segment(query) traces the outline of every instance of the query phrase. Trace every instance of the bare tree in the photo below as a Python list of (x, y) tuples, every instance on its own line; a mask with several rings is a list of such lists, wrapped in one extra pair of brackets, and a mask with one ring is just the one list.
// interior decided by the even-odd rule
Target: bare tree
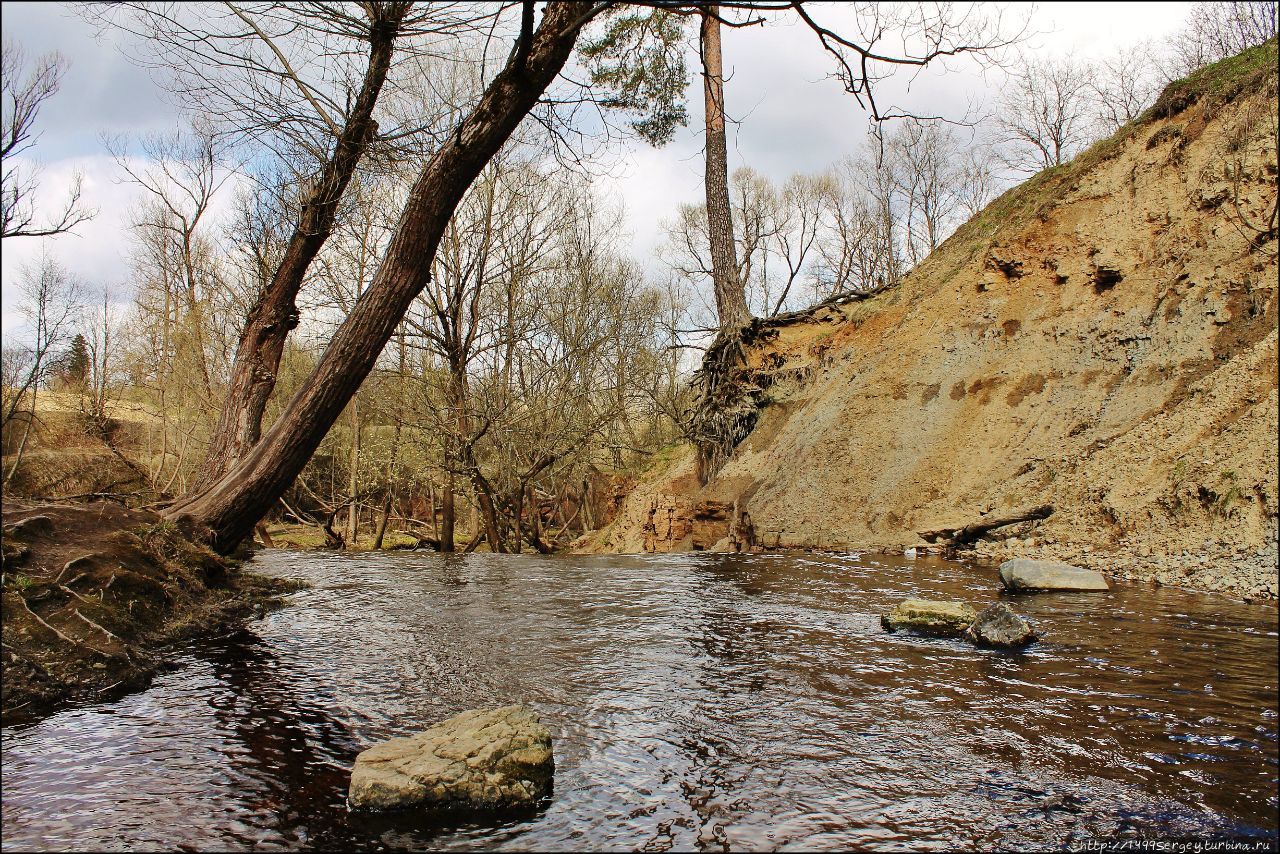
[(35, 132), (35, 125), (41, 105), (58, 91), (68, 63), (58, 52), (48, 53), (36, 59), (29, 71), (23, 48), (5, 38), (0, 59), (0, 85), (3, 113), (0, 119), (0, 168), (3, 174), (0, 188), (0, 238), (53, 236), (67, 232), (96, 215), (96, 211), (82, 206), (82, 176), (78, 173), (73, 176), (68, 195), (59, 212), (45, 222), (37, 222), (36, 195), (38, 188), (38, 172), (24, 157), (34, 146), (38, 136)]
[(996, 120), (1007, 146), (1003, 157), (1009, 167), (1021, 172), (1035, 172), (1065, 163), (1092, 138), (1090, 111), (1091, 70), (1073, 58), (1038, 60), (1025, 56), (1011, 73), (1000, 96)]
[(1155, 49), (1149, 41), (1127, 48), (1123, 48), (1113, 55), (1102, 59), (1097, 63), (1088, 85), (1094, 100), (1095, 120), (1102, 134), (1111, 134), (1138, 117), (1152, 102), (1159, 92), (1161, 83)]
[(950, 126), (909, 119), (890, 138), (888, 155), (895, 184), (902, 197), (905, 216), (904, 234), (907, 252), (913, 264), (918, 263), (938, 246), (949, 231), (960, 200), (958, 192), (961, 187), (959, 147)]
[(81, 402), (81, 412), (99, 435), (106, 437), (113, 385), (118, 369), (116, 361), (118, 355), (120, 327), (122, 322), (120, 310), (113, 302), (111, 288), (103, 287), (100, 292), (100, 300), (85, 314), (82, 324), (88, 355), (88, 364)]
[(38, 391), (54, 366), (52, 357), (72, 335), (81, 310), (81, 286), (55, 258), (44, 252), (36, 266), (29, 265), (22, 268), (19, 284), (21, 299), (17, 307), (19, 312), (30, 324), (30, 348), (24, 360), (25, 369), (10, 381), (16, 380), (15, 387), (6, 389), (3, 427), (12, 429), (21, 416), (25, 416), (22, 435), (12, 464), (4, 479), (4, 487), (8, 487), (20, 465), (36, 420)]
[(835, 189), (824, 197), (825, 238), (820, 242), (816, 270), (817, 291), (825, 296), (872, 291), (897, 283), (906, 270), (902, 234), (904, 226), (897, 187), (900, 182), (895, 177), (889, 160), (867, 153), (862, 156), (846, 158), (839, 166), (833, 178)]
[(160, 445), (152, 456), (149, 479), (162, 494), (189, 484), (217, 412), (218, 391), (225, 375), (243, 300), (226, 274), (231, 267), (216, 239), (219, 233), (211, 214), (214, 202), (234, 173), (222, 162), (223, 146), (206, 125), (191, 131), (148, 135), (139, 142), (144, 157), (132, 157), (123, 138), (108, 141), (126, 178), (144, 191), (141, 200), (132, 212), (134, 247), (131, 257), (135, 292), (135, 311), (129, 326), (127, 358), (138, 385), (155, 408), (159, 425), (152, 435)]
[(1170, 80), (1183, 77), (1206, 65), (1231, 57), (1277, 36), (1277, 4), (1272, 0), (1216, 0), (1216, 2), (1199, 2), (1194, 5), (1183, 28), (1171, 37), (1172, 61), (1166, 73)]
[(209, 211), (217, 194), (232, 174), (222, 165), (218, 143), (207, 127), (196, 127), (191, 134), (150, 135), (141, 141), (145, 166), (130, 157), (122, 139), (108, 142), (119, 168), (147, 194), (148, 200), (135, 215), (134, 227), (144, 233), (142, 243), (150, 247), (156, 260), (173, 274), (164, 278), (166, 316), (181, 318), (174, 328), (185, 341), (181, 348), (198, 369), (204, 393), (209, 402), (214, 398), (213, 379), (206, 349), (210, 326), (206, 313), (207, 297), (221, 289), (207, 236)]
[(995, 196), (1001, 181), (992, 157), (991, 147), (984, 141), (978, 141), (965, 149), (957, 165), (955, 177), (958, 209), (966, 221), (980, 213)]

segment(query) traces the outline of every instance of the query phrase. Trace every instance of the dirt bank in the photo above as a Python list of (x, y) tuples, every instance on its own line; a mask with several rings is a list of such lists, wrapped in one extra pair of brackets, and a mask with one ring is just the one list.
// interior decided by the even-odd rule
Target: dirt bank
[(580, 543), (584, 551), (661, 551), (724, 547), (717, 531), (706, 531), (708, 507), (738, 506), (750, 513), (760, 543), (770, 548), (905, 548), (920, 542), (920, 531), (973, 522), (1011, 509), (1052, 504), (1050, 518), (1002, 530), (979, 546), (978, 557), (1037, 556), (1067, 559), (1111, 574), (1261, 598), (1276, 596), (1277, 438), (1276, 48), (1274, 42), (1173, 85), (1147, 115), (1063, 166), (1046, 171), (1000, 198), (960, 230), (895, 288), (874, 298), (756, 325), (737, 380), (755, 390), (755, 427), (708, 483), (700, 487), (691, 448), (668, 451), (632, 494), (614, 524)]
[(87, 505), (29, 504), (6, 499), (3, 512), (3, 657), (0, 703), (6, 724), (46, 713), (65, 701), (99, 699), (142, 687), (166, 661), (165, 648), (183, 638), (217, 630), (277, 605), (293, 585), (238, 570), (237, 564), (192, 543), (181, 531), (155, 514), (103, 501)]

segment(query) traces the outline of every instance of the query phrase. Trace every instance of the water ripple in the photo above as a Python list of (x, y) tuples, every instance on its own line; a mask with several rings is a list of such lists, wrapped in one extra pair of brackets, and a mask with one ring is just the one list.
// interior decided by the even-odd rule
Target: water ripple
[[(181, 665), (143, 693), (3, 731), (5, 849), (438, 849), (817, 850), (925, 850), (1060, 847), (1081, 836), (1276, 836), (1276, 611), (1171, 589), (1120, 585), (1107, 597), (1055, 594), (1011, 600), (1047, 634), (1043, 642), (1020, 655), (977, 650), (961, 642), (884, 634), (878, 615), (905, 595), (963, 598), (978, 606), (997, 599), (992, 571), (933, 559), (905, 561), (891, 557), (666, 555), (582, 558), (482, 555), (264, 553), (257, 561), (264, 572), (304, 578), (315, 586), (247, 630), (184, 649)], [(421, 728), (462, 709), (516, 701), (534, 706), (556, 736), (557, 772), (555, 797), (537, 816), (484, 821), (473, 817), (376, 818), (346, 812), (347, 771), (356, 753), (376, 740)]]

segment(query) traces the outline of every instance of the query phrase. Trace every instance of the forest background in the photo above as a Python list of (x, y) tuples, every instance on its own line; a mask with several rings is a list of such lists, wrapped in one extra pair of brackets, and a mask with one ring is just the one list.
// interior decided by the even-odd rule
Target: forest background
[[(381, 548), (397, 530), (411, 539), (454, 540), (463, 547), (551, 548), (604, 521), (629, 477), (688, 432), (689, 375), (716, 327), (701, 187), (700, 99), (690, 93), (688, 123), (667, 147), (650, 147), (605, 114), (583, 120), (576, 137), (549, 123), (528, 122), (471, 189), (444, 237), (432, 284), (416, 302), (370, 377), (271, 517), (326, 528), (329, 544)], [(283, 229), (307, 180), (279, 147), (270, 156), (221, 132), (217, 120), (164, 93), (165, 74), (140, 67), (145, 43), (66, 8), (5, 3), (5, 87), (21, 87), (44, 62), (58, 80), (39, 110), (38, 143), (5, 163), (32, 182), (31, 231), (64, 224), (65, 235), (6, 238), (3, 264), (5, 489), (45, 497), (109, 493), (134, 503), (162, 501), (192, 488), (215, 426), (245, 315), (283, 248)], [(1140, 113), (1166, 83), (1217, 57), (1202, 35), (1211, 4), (1051, 5), (1028, 12), (1019, 44), (981, 63), (961, 58), (885, 81), (880, 100), (944, 121), (900, 120), (876, 126), (830, 75), (832, 65), (802, 27), (732, 29), (725, 37), (731, 180), (739, 270), (753, 315), (764, 318), (827, 298), (891, 285), (1002, 190), (1066, 159)], [(412, 176), (438, 130), (426, 125), (420, 141), (407, 136), (363, 164), (342, 204), (337, 229), (308, 274), (266, 419), (314, 365), (322, 348), (373, 274)], [(429, 51), (395, 67), (393, 92), (379, 104), (381, 125), (408, 126), (405, 116), (444, 116), (479, 89), (484, 61), (502, 62), (480, 27), (447, 48), (475, 62), (447, 62)], [(695, 38), (685, 39), (690, 87), (701, 87)]]

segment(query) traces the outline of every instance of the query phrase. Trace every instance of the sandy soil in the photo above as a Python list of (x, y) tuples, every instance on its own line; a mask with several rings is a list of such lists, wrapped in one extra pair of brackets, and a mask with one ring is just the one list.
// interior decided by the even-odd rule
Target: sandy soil
[(751, 513), (762, 545), (778, 548), (905, 548), (921, 541), (917, 532), (1026, 506), (1054, 504), (1051, 518), (1006, 529), (978, 547), (979, 557), (1038, 556), (1064, 559), (1116, 575), (1267, 599), (1276, 596), (1277, 468), (1277, 246), (1275, 229), (1264, 230), (1276, 198), (1276, 86), (1272, 70), (1200, 92), (1128, 128), (1077, 158), (1014, 189), (961, 229), (895, 289), (872, 300), (823, 310), (801, 321), (763, 326), (748, 356), (751, 381), (768, 389), (754, 430), (706, 487), (699, 487), (691, 448), (675, 449), (659, 460), (626, 502), (614, 524), (578, 543), (586, 552), (690, 549), (689, 522), (706, 502), (737, 503)]

